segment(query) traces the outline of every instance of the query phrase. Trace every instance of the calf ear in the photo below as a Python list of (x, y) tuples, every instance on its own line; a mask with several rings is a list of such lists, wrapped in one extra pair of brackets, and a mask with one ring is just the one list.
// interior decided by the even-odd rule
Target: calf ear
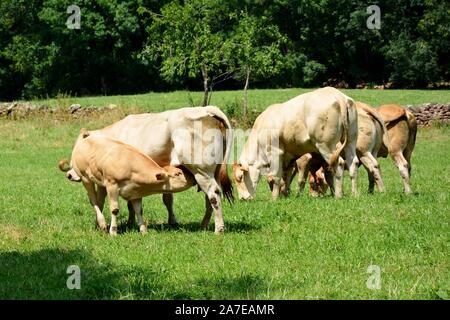
[(85, 128), (81, 128), (80, 131), (80, 136), (81, 134), (83, 138), (85, 138), (89, 136), (90, 134), (90, 132)]
[(160, 181), (161, 180), (165, 180), (167, 178), (167, 174), (163, 172), (159, 173), (158, 173), (154, 176), (156, 176), (156, 179)]

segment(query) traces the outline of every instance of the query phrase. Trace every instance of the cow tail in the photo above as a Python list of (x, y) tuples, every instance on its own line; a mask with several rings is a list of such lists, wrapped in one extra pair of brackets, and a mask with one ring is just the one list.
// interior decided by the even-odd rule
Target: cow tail
[(209, 112), (212, 116), (223, 124), (226, 130), (225, 137), (226, 144), (224, 157), (221, 165), (219, 171), (219, 182), (221, 186), (224, 195), (229, 203), (234, 202), (233, 187), (231, 180), (228, 175), (227, 166), (228, 160), (231, 154), (232, 149), (233, 137), (233, 131), (230, 122), (226, 116), (221, 110), (216, 107), (211, 106), (207, 106), (208, 114)]
[(70, 170), (70, 168), (68, 160), (64, 159), (62, 160), (60, 160), (58, 164), (59, 169), (63, 172), (66, 172)]
[(391, 149), (390, 142), (390, 141), (386, 124), (380, 114), (376, 111), (371, 108), (367, 108), (363, 106), (362, 105), (362, 109), (368, 113), (369, 113), (372, 118), (379, 123), (382, 129), (382, 137), (383, 143), (388, 151), (389, 153)]
[(337, 99), (339, 104), (340, 110), (343, 129), (343, 134), (344, 140), (341, 145), (341, 146), (337, 148), (331, 157), (329, 163), (329, 169), (333, 169), (338, 161), (341, 153), (344, 149), (348, 141), (349, 131), (349, 117), (347, 103), (353, 107), (354, 102), (351, 99), (347, 100), (349, 102), (345, 103), (344, 103), (339, 99)]
[(410, 131), (409, 139), (408, 143), (408, 147), (412, 148), (411, 149), (411, 153), (415, 145), (417, 132), (417, 121), (415, 117), (411, 112), (407, 111), (406, 110), (407, 124)]

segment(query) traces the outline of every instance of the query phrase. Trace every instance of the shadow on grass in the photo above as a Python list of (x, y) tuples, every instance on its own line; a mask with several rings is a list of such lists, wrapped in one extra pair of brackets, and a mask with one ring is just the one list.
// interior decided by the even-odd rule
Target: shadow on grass
[[(205, 232), (205, 230), (201, 228), (200, 222), (188, 222), (186, 223), (180, 223), (176, 226), (172, 226), (168, 224), (157, 224), (153, 223), (148, 225), (148, 229), (155, 230), (159, 232), (174, 231), (180, 230), (178, 231), (197, 232)], [(260, 229), (260, 226), (255, 224), (251, 224), (243, 222), (225, 222), (225, 232), (240, 233), (255, 231)], [(210, 223), (210, 224), (206, 232), (214, 232), (214, 223)]]
[[(68, 250), (51, 248), (25, 253), (16, 251), (0, 253), (0, 299), (145, 299), (250, 299), (258, 297), (266, 288), (266, 283), (261, 277), (250, 275), (243, 275), (236, 277), (202, 278), (193, 282), (179, 282), (175, 284), (169, 283), (167, 272), (154, 271), (150, 268), (143, 268), (138, 265), (118, 265), (102, 262), (83, 249)], [(81, 272), (81, 288), (71, 290), (67, 288), (67, 280), (74, 273), (67, 273), (68, 266), (77, 265)]]
[[(28, 253), (16, 252), (6, 252), (0, 253), (0, 299), (104, 299), (137, 298), (141, 297), (152, 298), (156, 292), (162, 291), (164, 287), (161, 282), (163, 278), (158, 273), (151, 270), (144, 270), (138, 267), (121, 267), (119, 271), (115, 266), (100, 263), (84, 250), (44, 249)], [(72, 265), (77, 265), (80, 269), (81, 288), (70, 290), (67, 286), (67, 280), (74, 272), (67, 273), (67, 268)]]

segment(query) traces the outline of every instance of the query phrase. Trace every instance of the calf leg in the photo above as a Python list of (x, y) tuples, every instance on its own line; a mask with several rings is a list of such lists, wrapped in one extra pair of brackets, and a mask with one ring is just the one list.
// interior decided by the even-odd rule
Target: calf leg
[(360, 161), (367, 171), (369, 176), (369, 193), (373, 193), (374, 189), (373, 182), (377, 183), (377, 187), (380, 192), (384, 192), (385, 190), (383, 181), (381, 175), (381, 173), (378, 162), (369, 152), (367, 152), (360, 157)]
[(170, 226), (174, 226), (174, 227), (178, 225), (177, 222), (174, 212), (173, 207), (173, 198), (174, 198), (173, 194), (169, 193), (167, 194), (163, 194), (163, 197), (162, 195), (164, 205), (165, 205), (168, 212), (168, 222)]
[(147, 232), (147, 227), (144, 222), (142, 212), (142, 198), (138, 199), (136, 199), (129, 202), (131, 202), (138, 219), (138, 222), (139, 230), (142, 234), (146, 234)]
[[(340, 156), (339, 159), (334, 165), (334, 167), (330, 168), (326, 168), (325, 173), (325, 178), (327, 183), (330, 187), (332, 194), (337, 198), (341, 198), (343, 191), (343, 180), (344, 162)], [(320, 154), (326, 163), (330, 165), (331, 158), (334, 152), (329, 146), (323, 143), (317, 143), (316, 146)], [(336, 187), (335, 189), (334, 178), (336, 178)]]
[(400, 172), (400, 174), (403, 180), (404, 188), (404, 193), (406, 194), (410, 194), (411, 192), (410, 184), (409, 169), (408, 163), (401, 152), (398, 152), (394, 154), (393, 153), (392, 157), (396, 164), (396, 165)]
[(97, 185), (97, 201), (99, 209), (103, 212), (104, 205), (106, 196), (107, 195), (106, 190), (106, 188), (101, 186)]
[(136, 221), (136, 213), (133, 206), (132, 201), (128, 201), (127, 204), (129, 214), (127, 224), (128, 227), (132, 227), (135, 225)]
[(303, 191), (306, 184), (306, 183), (310, 169), (310, 160), (312, 159), (312, 155), (310, 154), (305, 154), (296, 161), (299, 176), (298, 179), (298, 189), (297, 196), (300, 196)]
[(114, 185), (111, 185), (107, 186), (107, 192), (109, 200), (109, 203), (111, 215), (111, 223), (109, 232), (111, 236), (116, 236), (117, 234), (117, 216), (119, 212), (119, 191), (118, 186), (113, 184)]
[(93, 182), (83, 180), (83, 184), (88, 194), (89, 199), (92, 206), (93, 206), (96, 213), (96, 219), (97, 225), (102, 231), (106, 231), (107, 229), (107, 225), (104, 217), (98, 203), (97, 198), (97, 194), (95, 190), (95, 186)]

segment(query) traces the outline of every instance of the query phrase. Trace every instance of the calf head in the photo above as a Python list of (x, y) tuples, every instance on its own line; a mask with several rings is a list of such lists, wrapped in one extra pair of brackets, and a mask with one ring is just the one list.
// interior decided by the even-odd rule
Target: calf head
[(325, 169), (321, 168), (316, 171), (312, 171), (310, 172), (309, 181), (309, 191), (311, 196), (316, 197), (320, 197), (324, 196), (328, 188), (328, 185), (326, 181), (325, 176), (324, 170)]

